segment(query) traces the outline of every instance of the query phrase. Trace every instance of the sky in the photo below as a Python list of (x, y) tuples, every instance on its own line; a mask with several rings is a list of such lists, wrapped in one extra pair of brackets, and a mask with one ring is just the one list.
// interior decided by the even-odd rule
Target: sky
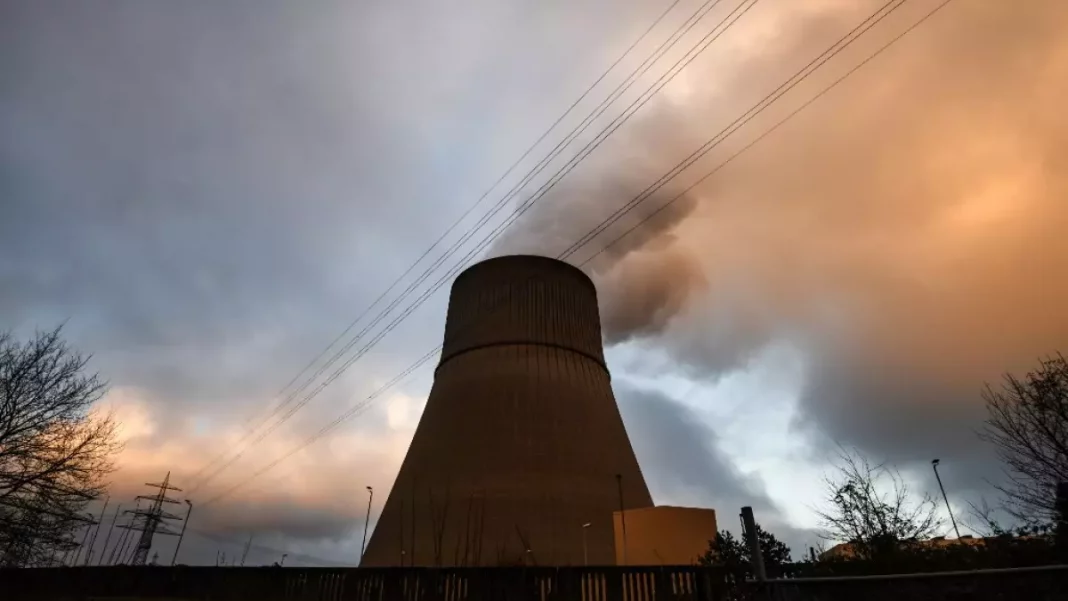
[[(667, 1), (432, 2), (118, 1), (100, 4), (14, 0), (0, 6), (0, 326), (22, 336), (57, 325), (111, 385), (102, 405), (121, 421), (124, 443), (107, 516), (166, 475), (195, 504), (180, 560), (191, 563), (234, 562), (251, 536), (249, 564), (350, 565), (357, 562), (372, 485), (371, 526), (399, 467), (431, 385), (433, 361), (371, 399), (367, 398), (441, 342), (449, 271), (462, 259), (528, 251), (557, 257), (882, 6), (883, 0), (720, 1), (597, 117), (598, 106), (704, 2), (682, 0), (591, 90), (591, 85), (670, 5)], [(1068, 126), (1058, 103), (1068, 92), (1068, 6), (1058, 1), (955, 0), (771, 132), (760, 136), (936, 7), (934, 0), (910, 0), (568, 258), (596, 281), (614, 391), (656, 503), (714, 507), (728, 528), (742, 504), (801, 553), (819, 542), (817, 514), (839, 445), (896, 466), (916, 491), (938, 494), (929, 463), (936, 456), (955, 513), (995, 494), (1001, 467), (976, 433), (983, 425), (982, 387), (1008, 372), (1021, 373), (1065, 345), (1068, 257)], [(353, 323), (342, 342), (360, 331), (454, 242), (461, 249), (414, 289), (413, 301), (440, 278), (444, 285), (290, 418), (259, 440), (246, 434), (292, 389), (286, 384)], [(589, 126), (528, 182), (522, 177), (589, 115)], [(368, 314), (362, 313), (445, 232), (447, 237)], [(355, 406), (358, 414), (305, 445), (322, 427)], [(701, 39), (713, 39), (684, 69), (671, 69)], [(462, 236), (499, 202), (503, 208), (466, 242)], [(405, 301), (362, 340), (369, 341), (408, 306)], [(163, 562), (174, 552), (172, 536), (155, 545)], [(581, 101), (525, 156), (527, 149), (581, 96)], [(648, 101), (642, 92), (677, 71)], [(738, 16), (713, 40), (714, 24)], [(620, 124), (598, 145), (597, 131)], [(505, 217), (527, 207), (506, 230)], [(326, 368), (307, 391), (335, 372)]]

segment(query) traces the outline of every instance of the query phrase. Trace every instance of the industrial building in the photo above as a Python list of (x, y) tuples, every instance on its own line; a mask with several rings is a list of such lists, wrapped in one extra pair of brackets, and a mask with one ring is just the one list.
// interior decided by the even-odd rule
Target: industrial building
[(616, 565), (693, 565), (697, 558), (706, 552), (717, 531), (716, 512), (711, 509), (669, 506), (657, 506), (621, 512), (613, 511), (613, 522), (615, 541)]
[[(630, 542), (626, 551), (648, 564), (640, 548), (651, 547), (683, 564), (670, 539), (679, 529), (694, 531), (706, 542), (715, 535), (714, 511), (673, 508), (653, 512), (653, 504), (614, 398), (604, 358), (595, 286), (584, 272), (566, 263), (540, 256), (507, 256), (482, 261), (459, 274), (451, 289), (441, 357), (426, 408), (362, 559), (361, 566), (610, 565), (625, 561), (620, 551), (624, 537)], [(631, 531), (623, 537), (623, 521)], [(686, 554), (694, 542), (685, 540)]]

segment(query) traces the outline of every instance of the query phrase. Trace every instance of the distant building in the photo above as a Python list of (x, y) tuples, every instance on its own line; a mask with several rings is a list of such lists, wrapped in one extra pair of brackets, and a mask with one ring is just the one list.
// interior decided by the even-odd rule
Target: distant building
[[(964, 535), (957, 539), (949, 539), (943, 536), (935, 537), (930, 539), (916, 540), (909, 541), (922, 547), (931, 548), (943, 548), (955, 545), (986, 545), (986, 539), (982, 537), (974, 537), (971, 535)], [(856, 547), (854, 543), (841, 543), (824, 552), (819, 555), (819, 560), (840, 559), (851, 559), (856, 557)]]

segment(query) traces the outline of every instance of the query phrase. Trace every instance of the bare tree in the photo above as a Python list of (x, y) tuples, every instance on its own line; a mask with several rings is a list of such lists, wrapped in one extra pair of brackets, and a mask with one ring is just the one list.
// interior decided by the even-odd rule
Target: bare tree
[(978, 503), (972, 501), (968, 501), (969, 509), (967, 517), (957, 518), (970, 529), (984, 537), (996, 537), (1010, 532), (1004, 528), (995, 516), (995, 508), (991, 507), (985, 498), (981, 497)]
[(1006, 468), (1008, 483), (998, 487), (1005, 497), (1005, 509), (1014, 517), (1027, 523), (1050, 523), (1055, 517), (1056, 491), (1058, 483), (1068, 481), (1068, 362), (1062, 354), (1042, 361), (1038, 367), (1021, 378), (1008, 373), (1000, 390), (987, 385), (983, 393), (988, 415), (981, 437), (994, 445)]
[(858, 558), (869, 559), (896, 551), (914, 541), (929, 538), (935, 533), (940, 523), (936, 516), (936, 504), (929, 495), (915, 495), (908, 487), (898, 472), (882, 464), (873, 465), (856, 451), (840, 449), (835, 474), (825, 479), (831, 509), (818, 512), (824, 529), (824, 539), (849, 542), (853, 554)]
[(38, 565), (51, 562), (56, 555), (76, 544), (77, 533), (87, 524), (86, 506), (104, 491), (108, 474), (113, 470), (112, 457), (121, 448), (116, 439), (116, 425), (111, 416), (98, 414), (91, 407), (105, 392), (106, 386), (97, 375), (84, 373), (88, 358), (70, 349), (63, 341), (58, 328), (50, 332), (39, 333), (25, 343), (18, 342), (9, 333), (0, 333), (0, 565)]

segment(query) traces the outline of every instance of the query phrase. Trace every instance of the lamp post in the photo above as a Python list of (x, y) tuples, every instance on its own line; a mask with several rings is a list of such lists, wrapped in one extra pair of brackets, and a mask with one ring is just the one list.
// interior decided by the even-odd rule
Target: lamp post
[(368, 490), (369, 494), (363, 537), (363, 541), (361, 547), (360, 564), (362, 567), (362, 563), (365, 551), (370, 515), (373, 497), (373, 489), (370, 485), (365, 488)]
[(188, 499), (184, 500), (188, 507), (187, 512), (176, 546), (172, 560), (172, 566), (174, 566), (179, 552), (190, 517), (193, 507), (193, 503)]
[(960, 534), (954, 517), (943, 485), (938, 472), (937, 467), (940, 461), (939, 459), (932, 459), (932, 467), (944, 499), (957, 539), (960, 539)]
[(591, 523), (587, 522), (582, 525), (583, 547), (584, 566), (588, 566), (588, 557), (587, 534), (587, 529), (590, 527)]

